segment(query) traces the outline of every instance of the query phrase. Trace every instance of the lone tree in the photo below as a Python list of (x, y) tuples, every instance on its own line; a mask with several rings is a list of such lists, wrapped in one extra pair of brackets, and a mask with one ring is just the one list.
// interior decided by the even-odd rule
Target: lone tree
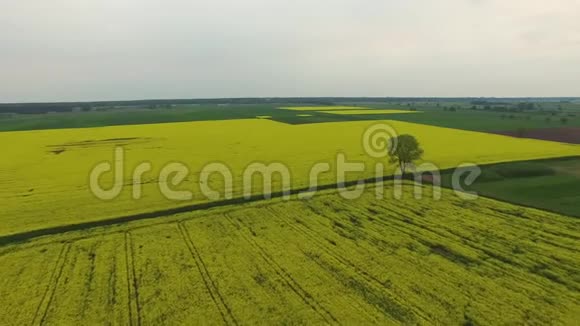
[(392, 163), (397, 163), (401, 169), (403, 175), (405, 174), (407, 165), (412, 163), (417, 160), (421, 159), (424, 152), (416, 138), (414, 136), (407, 134), (403, 134), (391, 140), (391, 146), (389, 146), (389, 161)]

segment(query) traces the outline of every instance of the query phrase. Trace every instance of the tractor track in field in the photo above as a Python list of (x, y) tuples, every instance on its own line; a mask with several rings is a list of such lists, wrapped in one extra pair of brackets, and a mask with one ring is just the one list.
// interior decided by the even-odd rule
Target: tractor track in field
[(125, 247), (126, 269), (128, 304), (129, 320), (131, 325), (141, 325), (141, 309), (139, 299), (139, 291), (134, 260), (134, 253), (133, 244), (130, 232), (125, 232)]
[[(387, 228), (393, 228), (393, 227), (399, 231), (398, 227), (399, 225), (398, 224), (392, 225), (387, 224), (385, 223), (380, 219), (376, 219), (376, 217), (373, 217), (373, 221), (379, 225), (379, 226), (383, 226)], [(382, 233), (381, 232), (377, 230), (373, 230), (374, 235), (367, 232), (367, 234), (371, 240), (379, 240), (382, 238), (378, 238), (376, 234), (382, 235)], [(316, 211), (311, 208), (313, 207), (308, 207), (312, 212), (312, 214), (325, 218), (332, 221), (333, 220), (326, 215), (322, 213)], [(369, 217), (370, 217), (367, 213), (362, 213), (362, 216)], [(404, 234), (411, 235), (409, 233), (405, 232), (404, 233)], [(382, 284), (379, 279), (378, 282)]]
[[(301, 223), (292, 224), (285, 217), (279, 217), (279, 214), (270, 207), (266, 208), (272, 216), (282, 221), (292, 229), (299, 233), (304, 235), (310, 241), (316, 245), (319, 249), (344, 266), (352, 270), (361, 278), (370, 284), (374, 285), (375, 290), (382, 292), (381, 290), (386, 289), (384, 282), (359, 267), (351, 261), (343, 256), (338, 254), (331, 249), (329, 249), (327, 244), (319, 239), (324, 239), (323, 235)], [(414, 312), (425, 321), (429, 319), (425, 316), (423, 310), (420, 314), (416, 311)], [(395, 302), (391, 302), (399, 306), (398, 308), (402, 309), (401, 305), (396, 298), (389, 298)], [(400, 316), (394, 316), (388, 315), (402, 322), (410, 322), (407, 320), (401, 320)]]
[(229, 307), (212, 278), (200, 254), (192, 240), (186, 227), (183, 222), (178, 222), (177, 225), (183, 240), (188, 248), (195, 262), (204, 284), (221, 316), (226, 325), (240, 325), (233, 314), (230, 307)]
[[(482, 265), (489, 265), (495, 268), (504, 268), (508, 266), (525, 270), (529, 270), (528, 266), (523, 265), (510, 260), (505, 260), (503, 253), (497, 253), (474, 241), (448, 231), (443, 232), (435, 230), (423, 225), (413, 224), (414, 227), (423, 231), (435, 237), (435, 239), (448, 239), (450, 235), (458, 238), (454, 240), (459, 242), (477, 252), (495, 260), (497, 262), (491, 262), (481, 259), (474, 263)], [(416, 238), (416, 233), (411, 230), (405, 222), (395, 219), (394, 218), (390, 224), (380, 219), (374, 221), (385, 227), (396, 229), (397, 231), (407, 235), (411, 238)], [(541, 287), (541, 284), (533, 280), (521, 278), (521, 281), (525, 283), (530, 283)], [(343, 203), (343, 206), (348, 208), (351, 211), (358, 211), (357, 207), (347, 203)], [(570, 284), (555, 282), (561, 285), (568, 288), (573, 291), (577, 291), (577, 287), (570, 287)], [(428, 241), (419, 241), (423, 246), (431, 247), (432, 243)], [(369, 213), (360, 211), (361, 216), (369, 217)], [(545, 278), (547, 276), (530, 271), (531, 272), (540, 277)], [(382, 208), (387, 212), (386, 207), (380, 205), (380, 203), (377, 205)], [(461, 262), (456, 261), (457, 264), (461, 264)], [(511, 275), (514, 277), (520, 277), (516, 275)]]
[(55, 293), (59, 283), (66, 262), (71, 248), (71, 243), (67, 242), (68, 243), (63, 244), (62, 248), (56, 261), (49, 281), (45, 292), (38, 306), (33, 319), (32, 324), (35, 325), (40, 325), (44, 324), (46, 318)]
[[(287, 286), (324, 320), (329, 324), (340, 324), (339, 320), (319, 302), (294, 279), (291, 274), (287, 271), (261, 246), (257, 242), (246, 235), (244, 231), (239, 233), (244, 240), (257, 250), (258, 253), (270, 267)], [(224, 215), (229, 222), (237, 229), (240, 229), (238, 224), (234, 222), (233, 217), (226, 213)], [(249, 230), (252, 229), (242, 222), (240, 221), (244, 228)]]
[[(421, 230), (428, 234), (436, 237), (436, 239), (446, 239), (451, 235), (457, 238), (455, 241), (459, 242), (476, 251), (493, 259), (492, 261), (486, 261), (484, 258), (476, 262), (477, 264), (486, 265), (496, 269), (508, 267), (517, 269), (529, 270), (527, 266), (516, 264), (510, 261), (506, 261), (502, 260), (503, 256), (493, 252), (490, 248), (486, 248), (469, 239), (460, 236), (452, 233), (439, 232), (423, 225), (414, 224), (413, 227)], [(412, 238), (416, 238), (417, 233), (410, 230), (408, 224), (396, 218), (390, 220), (390, 224), (381, 219), (374, 219), (374, 223), (384, 227), (393, 229)], [(535, 280), (523, 277), (512, 273), (512, 277), (517, 278), (525, 284), (532, 284), (543, 288), (548, 291), (543, 285)], [(352, 212), (359, 212), (360, 216), (371, 217), (369, 212), (359, 211), (357, 207), (353, 206), (349, 203), (343, 203), (343, 207), (345, 207)], [(576, 287), (570, 287), (570, 284), (555, 282), (575, 292)], [(432, 243), (428, 241), (419, 241), (422, 245), (431, 248)], [(384, 212), (388, 212), (387, 207), (381, 206), (379, 202), (378, 207), (382, 207)], [(547, 276), (530, 271), (540, 277), (545, 278)], [(461, 262), (454, 262), (460, 265)], [(313, 213), (320, 215), (318, 212)]]

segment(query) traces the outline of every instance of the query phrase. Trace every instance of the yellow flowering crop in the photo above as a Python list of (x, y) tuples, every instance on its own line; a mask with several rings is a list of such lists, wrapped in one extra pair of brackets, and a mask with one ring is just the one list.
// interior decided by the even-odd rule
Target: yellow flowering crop
[(287, 110), (300, 111), (324, 111), (343, 110), (349, 110), (368, 109), (363, 107), (349, 106), (301, 106), (299, 107), (282, 107), (281, 109)]
[[(200, 192), (200, 171), (207, 163), (218, 162), (226, 164), (234, 175), (233, 193), (236, 197), (242, 194), (242, 173), (249, 164), (256, 161), (265, 163), (278, 162), (287, 165), (292, 175), (292, 189), (309, 186), (309, 173), (314, 162), (330, 163), (331, 171), (320, 174), (319, 184), (336, 183), (335, 160), (337, 153), (345, 153), (347, 161), (363, 161), (368, 168), (363, 172), (347, 174), (347, 179), (369, 178), (375, 175), (374, 164), (387, 159), (373, 159), (365, 153), (361, 138), (365, 130), (376, 122), (362, 121), (296, 125), (289, 125), (269, 120), (249, 119), (237, 120), (176, 123), (0, 133), (0, 141), (3, 145), (3, 155), (0, 164), (0, 178), (2, 186), (0, 190), (0, 236), (49, 227), (99, 220), (138, 213), (154, 211), (208, 201)], [(443, 168), (453, 167), (463, 163), (485, 163), (580, 155), (580, 146), (535, 140), (524, 139), (393, 121), (385, 121), (400, 134), (411, 134), (417, 137), (425, 151), (424, 159)], [(98, 200), (89, 190), (89, 173), (99, 162), (112, 161), (116, 145), (125, 148), (124, 187), (119, 197), (111, 201)], [(167, 200), (159, 191), (159, 172), (165, 165), (174, 162), (181, 162), (190, 168), (186, 180), (176, 189), (193, 191), (193, 199), (186, 202)], [(151, 162), (152, 170), (144, 174), (142, 182), (142, 199), (132, 199), (132, 172), (141, 162)], [(219, 175), (209, 181), (217, 189), (222, 182)], [(103, 184), (112, 183), (112, 172), (103, 176)], [(280, 190), (280, 180), (273, 179), (273, 190)], [(261, 183), (255, 183), (255, 194), (262, 191)], [(389, 166), (384, 174), (392, 174), (394, 167)]]
[(350, 110), (322, 111), (322, 112), (330, 114), (345, 115), (362, 115), (383, 114), (388, 114), (409, 113), (418, 113), (418, 111), (414, 111), (394, 110), (383, 110), (369, 109), (367, 110)]
[(429, 187), (425, 187), (425, 198), (413, 199), (414, 188), (408, 185), (402, 188), (401, 200), (393, 200), (393, 186), (384, 187), (385, 198), (376, 200), (373, 189), (356, 200), (346, 200), (329, 190), (309, 200), (271, 201), (187, 213), (164, 218), (54, 235), (0, 248), (0, 320), (9, 325), (47, 324), (70, 325), (133, 324), (259, 324), (265, 321), (272, 324), (421, 325), (457, 325), (469, 322), (477, 325), (546, 324), (575, 325), (578, 319), (578, 270), (580, 235), (576, 219), (487, 199), (465, 202), (445, 189), (441, 200), (431, 199)]

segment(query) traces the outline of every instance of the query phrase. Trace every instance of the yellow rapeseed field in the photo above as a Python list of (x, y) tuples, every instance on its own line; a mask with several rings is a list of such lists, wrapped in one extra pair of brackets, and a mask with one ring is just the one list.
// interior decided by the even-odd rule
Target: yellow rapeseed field
[[(348, 161), (362, 161), (368, 166), (364, 172), (347, 174), (347, 179), (369, 178), (375, 175), (374, 165), (377, 161), (366, 154), (362, 144), (362, 135), (367, 128), (377, 122), (363, 121), (297, 125), (290, 125), (263, 119), (177, 123), (0, 133), (3, 155), (0, 165), (0, 181), (3, 186), (0, 190), (0, 236), (44, 228), (97, 220), (188, 205), (209, 200), (200, 193), (200, 171), (207, 163), (220, 162), (229, 166), (234, 176), (233, 192), (236, 197), (242, 194), (242, 171), (252, 162), (279, 162), (288, 166), (292, 175), (291, 188), (307, 187), (311, 166), (317, 162), (329, 162), (332, 170), (320, 175), (320, 184), (336, 183), (335, 158), (338, 153), (343, 153)], [(392, 121), (386, 121), (400, 134), (407, 133), (417, 137), (425, 150), (425, 160), (446, 168), (463, 163), (484, 163), (579, 155), (580, 146), (516, 138)], [(115, 146), (122, 146), (125, 150), (124, 180), (126, 185), (118, 198), (111, 201), (104, 201), (95, 197), (89, 189), (89, 175), (92, 168), (100, 162), (113, 160)], [(187, 179), (176, 189), (193, 191), (193, 199), (186, 201), (167, 200), (159, 190), (159, 172), (167, 163), (180, 162), (190, 167)], [(144, 174), (142, 182), (142, 197), (138, 200), (132, 200), (132, 175), (134, 168), (142, 162), (151, 162), (152, 170)], [(219, 175), (214, 175), (208, 182), (214, 187), (224, 182)], [(103, 177), (104, 183), (112, 183), (113, 177), (110, 172)], [(272, 182), (274, 190), (279, 190), (281, 183), (276, 177)], [(257, 183), (253, 188), (256, 194), (262, 192), (262, 185)], [(394, 167), (388, 165), (385, 174), (392, 174)]]
[(359, 110), (368, 109), (364, 107), (350, 106), (301, 106), (299, 107), (282, 107), (279, 109), (298, 111), (325, 111), (344, 110)]
[(383, 110), (370, 109), (366, 110), (350, 110), (322, 111), (322, 112), (330, 114), (345, 115), (362, 115), (383, 114), (388, 114), (409, 113), (418, 113), (418, 111), (393, 110)]
[(285, 324), (412, 325), (575, 325), (580, 305), (578, 270), (580, 235), (575, 219), (486, 199), (464, 202), (445, 189), (442, 200), (432, 200), (427, 186), (423, 200), (414, 200), (412, 187), (404, 186), (402, 200), (393, 200), (391, 186), (384, 189), (385, 199), (376, 199), (373, 191), (356, 200), (346, 200), (332, 192), (322, 193), (309, 200), (276, 200), (196, 212), (40, 238), (27, 243), (0, 247), (0, 318), (2, 325), (58, 324), (63, 325), (138, 324), (149, 325), (178, 324)]

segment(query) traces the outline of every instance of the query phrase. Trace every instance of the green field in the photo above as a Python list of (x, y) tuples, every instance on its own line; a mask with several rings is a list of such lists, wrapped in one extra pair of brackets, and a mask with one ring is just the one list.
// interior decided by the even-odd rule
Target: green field
[(568, 122), (564, 124), (558, 120), (562, 117), (559, 115), (555, 117), (549, 116), (550, 122), (546, 121), (547, 115), (537, 114), (513, 113), (515, 114), (492, 112), (474, 112), (470, 110), (464, 110), (455, 112), (437, 111), (424, 112), (416, 114), (406, 114), (388, 115), (388, 117), (375, 117), (378, 118), (396, 120), (424, 124), (443, 127), (475, 131), (505, 131), (523, 129), (546, 128), (571, 127), (580, 127), (580, 114), (568, 118)]
[[(469, 191), (476, 191), (482, 195), (521, 205), (529, 206), (552, 211), (567, 215), (580, 217), (580, 158), (544, 160), (526, 162), (515, 162), (486, 166), (482, 166), (482, 174), (473, 185), (465, 187)], [(443, 180), (443, 184), (450, 188), (450, 176), (446, 175)]]
[(269, 324), (449, 324), (479, 325), (492, 324), (572, 324), (578, 320), (580, 308), (578, 269), (580, 237), (577, 220), (558, 215), (484, 199), (466, 203), (445, 190), (441, 201), (430, 199), (428, 188), (422, 200), (412, 199), (411, 185), (406, 185), (402, 201), (392, 199), (392, 187), (386, 186), (385, 199), (376, 199), (372, 190), (356, 201), (347, 201), (333, 193), (321, 194), (310, 200), (274, 201), (219, 209), (53, 236), (0, 248), (0, 301), (3, 308), (0, 317), (4, 325), (41, 324), (100, 324), (104, 323), (167, 324), (183, 323), (226, 324), (255, 324), (265, 320)]
[[(380, 120), (389, 119), (452, 128), (476, 131), (489, 131), (543, 128), (551, 128), (565, 126), (580, 127), (580, 104), (562, 104), (542, 103), (538, 109), (527, 112), (499, 112), (471, 109), (472, 105), (468, 103), (443, 103), (356, 103), (352, 104), (366, 108), (379, 110), (376, 115), (342, 115), (313, 111), (309, 108), (307, 117), (303, 112), (280, 108), (291, 106), (287, 104), (207, 105), (182, 105), (154, 108), (104, 108), (87, 112), (67, 112), (39, 114), (0, 114), (0, 131), (8, 131), (94, 127), (118, 125), (161, 123), (172, 122), (247, 119), (259, 116), (269, 116), (272, 120), (292, 124), (316, 123), (367, 120)], [(398, 110), (417, 110), (416, 114), (385, 114), (380, 111), (385, 109)], [(560, 120), (564, 117), (568, 120), (564, 125)], [(449, 112), (448, 108), (454, 107), (457, 111)], [(558, 110), (558, 106), (563, 106), (563, 110)]]
[[(109, 109), (100, 111), (35, 114), (0, 115), (0, 131), (36, 130), (47, 129), (78, 128), (99, 127), (104, 126), (146, 124), (189, 121), (200, 121), (223, 120), (255, 118), (260, 115), (266, 115), (270, 112), (277, 112), (275, 106), (261, 105), (245, 105), (229, 106), (205, 105), (203, 106), (180, 106), (168, 108), (143, 109), (133, 109), (127, 108)], [(296, 116), (296, 114), (279, 111), (280, 115)]]

